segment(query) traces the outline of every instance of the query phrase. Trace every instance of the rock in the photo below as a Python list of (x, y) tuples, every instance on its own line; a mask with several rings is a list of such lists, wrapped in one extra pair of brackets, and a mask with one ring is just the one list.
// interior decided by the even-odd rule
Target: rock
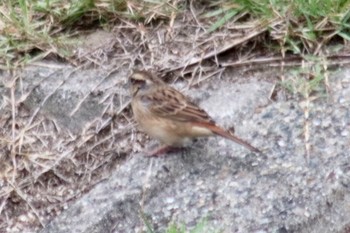
[[(40, 233), (79, 232), (115, 232), (146, 231), (144, 214), (156, 232), (163, 232), (172, 221), (193, 228), (201, 219), (206, 219), (207, 228), (229, 232), (342, 232), (350, 223), (349, 196), (349, 178), (350, 168), (348, 160), (349, 136), (344, 133), (349, 126), (349, 109), (345, 102), (334, 102), (321, 99), (314, 101), (308, 119), (304, 118), (305, 105), (296, 105), (294, 100), (271, 103), (254, 115), (255, 103), (266, 104), (261, 98), (267, 98), (269, 83), (261, 84), (261, 89), (254, 87), (256, 92), (248, 91), (251, 87), (247, 84), (230, 87), (224, 81), (215, 83), (228, 96), (228, 91), (234, 93), (233, 89), (248, 88), (241, 90), (240, 95), (248, 94), (250, 98), (239, 97), (240, 101), (249, 100), (249, 105), (240, 102), (239, 106), (251, 116), (244, 119), (245, 125), (239, 124), (240, 113), (229, 108), (221, 112), (222, 105), (235, 107), (235, 97), (219, 99), (222, 93), (213, 90), (208, 90), (209, 101), (202, 105), (210, 112), (209, 108), (214, 109), (212, 114), (220, 122), (224, 118), (227, 126), (231, 122), (236, 122), (236, 133), (264, 151), (264, 156), (253, 154), (232, 142), (221, 143), (222, 138), (213, 138), (206, 140), (199, 140), (193, 148), (181, 152), (157, 158), (144, 157), (142, 153), (132, 155), (112, 174), (108, 180), (98, 185), (45, 227)], [(336, 76), (329, 84), (343, 82), (349, 76)], [(336, 95), (347, 92), (340, 89), (335, 89)], [(309, 139), (305, 142), (305, 133)], [(304, 132), (307, 125), (309, 132)], [(337, 110), (327, 112), (326, 109)], [(229, 118), (234, 114), (237, 118)], [(336, 137), (336, 141), (328, 140)], [(334, 87), (342, 88), (341, 84)]]

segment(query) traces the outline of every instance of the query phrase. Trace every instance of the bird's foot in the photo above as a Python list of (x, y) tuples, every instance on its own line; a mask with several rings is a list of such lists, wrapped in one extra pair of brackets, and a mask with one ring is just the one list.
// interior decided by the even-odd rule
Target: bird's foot
[(152, 157), (159, 157), (171, 152), (174, 152), (181, 151), (183, 148), (167, 146), (163, 146), (156, 148), (150, 151), (146, 152), (147, 156)]

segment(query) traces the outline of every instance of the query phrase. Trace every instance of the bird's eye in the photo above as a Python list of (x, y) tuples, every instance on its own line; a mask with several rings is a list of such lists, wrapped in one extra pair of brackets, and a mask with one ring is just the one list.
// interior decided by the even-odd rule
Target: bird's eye
[(136, 84), (140, 85), (145, 83), (145, 81), (144, 80), (136, 79), (131, 78), (130, 81), (132, 84)]

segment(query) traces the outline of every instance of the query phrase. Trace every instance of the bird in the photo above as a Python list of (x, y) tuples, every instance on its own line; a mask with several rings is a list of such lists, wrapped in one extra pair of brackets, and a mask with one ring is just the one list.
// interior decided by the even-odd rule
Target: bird
[(145, 133), (161, 142), (164, 145), (148, 153), (151, 156), (158, 156), (168, 152), (175, 148), (181, 148), (189, 146), (195, 138), (213, 136), (217, 135), (223, 137), (241, 145), (253, 152), (258, 153), (262, 153), (258, 149), (219, 126), (215, 122), (208, 114), (208, 113), (193, 102), (186, 96), (179, 91), (167, 84), (152, 72), (147, 70), (134, 70), (130, 76), (128, 82), (130, 87), (131, 101), (131, 106), (134, 117), (139, 126)]

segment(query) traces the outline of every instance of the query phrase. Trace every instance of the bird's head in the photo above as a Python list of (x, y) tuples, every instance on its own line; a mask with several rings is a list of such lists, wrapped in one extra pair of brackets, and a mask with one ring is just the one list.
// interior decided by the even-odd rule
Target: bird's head
[(143, 93), (143, 92), (148, 90), (151, 88), (156, 87), (154, 86), (164, 85), (164, 82), (158, 78), (150, 72), (146, 71), (142, 71), (136, 70), (130, 75), (129, 79), (130, 89), (132, 96), (134, 96), (139, 93)]

